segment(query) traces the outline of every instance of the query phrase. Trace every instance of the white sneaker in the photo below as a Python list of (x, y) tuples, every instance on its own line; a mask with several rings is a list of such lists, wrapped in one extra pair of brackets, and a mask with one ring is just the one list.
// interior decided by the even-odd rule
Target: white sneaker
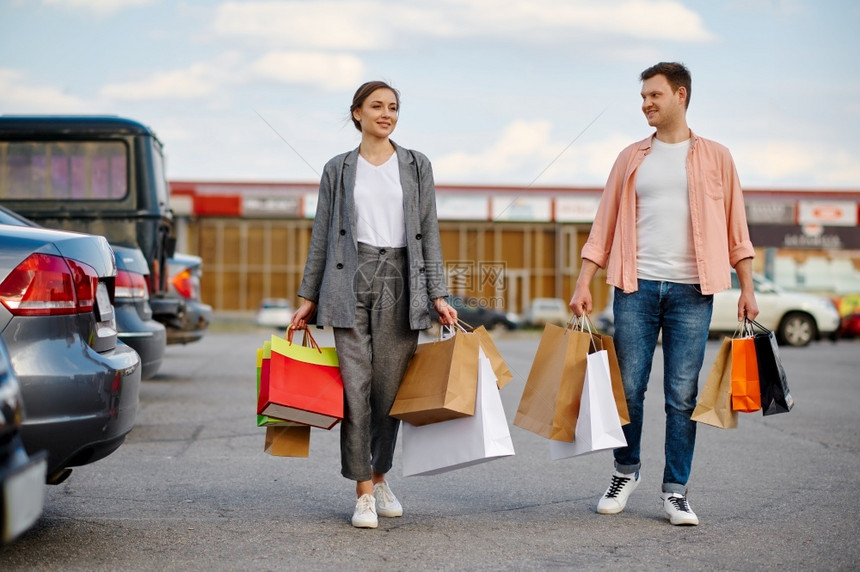
[(663, 493), (661, 496), (663, 503), (663, 507), (667, 517), (670, 521), (672, 525), (698, 525), (699, 521), (697, 516), (690, 507), (686, 497), (678, 493)]
[(614, 514), (619, 513), (625, 508), (628, 498), (638, 485), (641, 479), (638, 471), (632, 474), (626, 474), (615, 471), (612, 476), (610, 485), (598, 503), (597, 512), (601, 514)]
[(376, 502), (373, 495), (365, 494), (357, 499), (354, 513), (351, 521), (353, 526), (359, 528), (377, 528), (378, 522), (376, 508)]
[(376, 502), (376, 507), (378, 515), (384, 517), (400, 517), (403, 513), (403, 508), (401, 504), (395, 496), (386, 482), (382, 481), (373, 485), (373, 492)]

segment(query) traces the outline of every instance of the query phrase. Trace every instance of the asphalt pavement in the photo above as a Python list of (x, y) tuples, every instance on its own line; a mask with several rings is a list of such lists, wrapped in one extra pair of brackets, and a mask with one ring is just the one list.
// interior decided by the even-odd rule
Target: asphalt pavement
[[(354, 529), (349, 522), (354, 502), (354, 485), (339, 475), (339, 430), (313, 430), (309, 458), (276, 458), (263, 453), (264, 430), (255, 426), (254, 351), (271, 332), (235, 323), (216, 323), (202, 342), (169, 348), (160, 375), (143, 383), (138, 423), (124, 445), (107, 459), (76, 469), (67, 482), (48, 488), (45, 512), (33, 529), (0, 553), (0, 570), (257, 570), (544, 570), (548, 569), (855, 570), (860, 564), (857, 511), (860, 468), (860, 379), (859, 341), (818, 342), (807, 348), (781, 348), (796, 406), (791, 413), (766, 417), (759, 413), (741, 414), (738, 429), (722, 430), (701, 424), (688, 497), (702, 524), (696, 527), (672, 527), (664, 518), (659, 498), (663, 461), (662, 357), (659, 346), (646, 402), (642, 482), (620, 515), (597, 515), (595, 508), (613, 469), (609, 451), (551, 462), (546, 440), (510, 424), (516, 455), (436, 476), (403, 478), (399, 465), (401, 444), (388, 480), (406, 509), (403, 518), (381, 519), (378, 530)], [(540, 333), (514, 332), (495, 335), (497, 344), (514, 373), (514, 380), (501, 391), (506, 412), (512, 423)], [(709, 342), (701, 384), (720, 343)], [(332, 343), (329, 332), (318, 333), (319, 343)]]

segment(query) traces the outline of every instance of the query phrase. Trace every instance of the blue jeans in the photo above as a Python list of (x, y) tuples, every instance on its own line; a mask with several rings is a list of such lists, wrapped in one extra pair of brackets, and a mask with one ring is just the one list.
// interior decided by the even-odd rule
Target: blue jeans
[(613, 307), (615, 326), (614, 340), (618, 356), (631, 422), (623, 427), (628, 446), (614, 450), (616, 470), (623, 473), (632, 473), (640, 470), (640, 447), (642, 432), (644, 398), (651, 372), (653, 356), (661, 329), (664, 360), (663, 377), (666, 419), (665, 438), (665, 463), (662, 491), (686, 494), (686, 486), (690, 473), (695, 443), (696, 423), (690, 419), (697, 398), (699, 373), (702, 368), (714, 296), (701, 294), (699, 285), (639, 279), (637, 292), (626, 294), (616, 287)]

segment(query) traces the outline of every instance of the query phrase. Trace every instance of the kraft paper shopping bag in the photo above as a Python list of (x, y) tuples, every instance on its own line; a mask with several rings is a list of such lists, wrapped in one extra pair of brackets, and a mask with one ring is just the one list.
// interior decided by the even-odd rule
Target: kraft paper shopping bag
[(474, 415), (420, 426), (404, 423), (402, 428), (403, 442), (403, 476), (432, 475), (466, 467), (515, 454), (494, 371), (489, 360), (481, 349), (479, 361), (475, 411)]
[(731, 394), (731, 367), (732, 363), (731, 338), (725, 337), (722, 342), (696, 406), (691, 417), (692, 420), (725, 429), (738, 427), (738, 413), (732, 409)]
[(469, 331), (473, 332), (479, 336), (480, 344), (485, 354), (492, 364), (493, 370), (497, 378), (497, 385), (500, 390), (513, 379), (513, 375), (494, 342), (491, 335), (484, 326), (473, 328), (464, 322), (460, 321), (466, 328)]
[(266, 432), (264, 448), (264, 452), (270, 455), (276, 456), (293, 457), (309, 457), (310, 426), (305, 425), (303, 426), (270, 426), (266, 428)]
[(590, 333), (574, 330), (571, 323), (564, 327), (547, 324), (541, 337), (518, 408), (514, 421), (515, 425), (544, 437), (567, 442), (573, 441), (585, 376), (587, 358), (592, 342)]
[(479, 336), (454, 327), (454, 334), (450, 337), (419, 345), (408, 365), (389, 415), (415, 425), (423, 425), (466, 416), (474, 415), (477, 387), (478, 358), (481, 345)]

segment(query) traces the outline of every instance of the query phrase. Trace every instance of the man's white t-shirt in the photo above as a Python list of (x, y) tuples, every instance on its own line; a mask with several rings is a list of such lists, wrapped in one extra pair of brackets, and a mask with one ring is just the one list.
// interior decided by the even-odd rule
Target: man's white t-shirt
[(394, 248), (406, 246), (406, 235), (402, 188), (400, 180), (397, 152), (393, 154), (383, 165), (376, 166), (370, 163), (359, 154), (358, 158), (354, 197), (356, 221), (356, 241), (373, 246)]
[(637, 255), (638, 277), (642, 279), (692, 284), (700, 283), (693, 244), (686, 166), (691, 140), (673, 144), (661, 142), (655, 136), (652, 140), (652, 149), (637, 169), (635, 185), (637, 197)]

